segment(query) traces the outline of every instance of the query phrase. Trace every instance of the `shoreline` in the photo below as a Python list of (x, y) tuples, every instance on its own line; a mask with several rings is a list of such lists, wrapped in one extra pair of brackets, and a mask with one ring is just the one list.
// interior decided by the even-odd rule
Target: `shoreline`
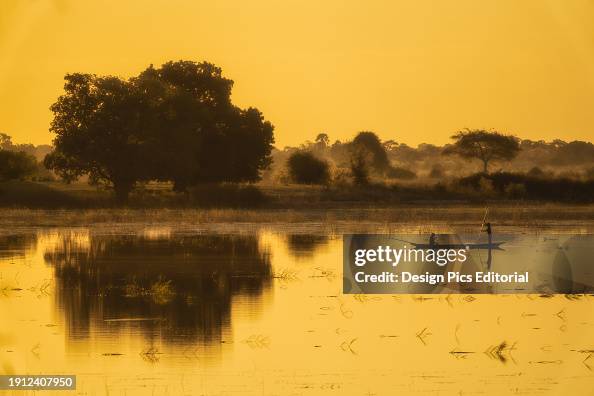
[(323, 232), (340, 233), (400, 230), (430, 230), (474, 230), (482, 224), (485, 214), (485, 209), (489, 207), (488, 220), (500, 229), (520, 228), (528, 232), (554, 228), (567, 229), (582, 232), (594, 232), (594, 205), (573, 205), (551, 204), (536, 205), (524, 204), (500, 205), (443, 205), (432, 207), (424, 205), (401, 205), (388, 208), (376, 207), (313, 209), (143, 209), (128, 208), (108, 209), (48, 209), (0, 208), (0, 228), (4, 233), (16, 228), (45, 227), (92, 227), (120, 229), (125, 228), (134, 229), (147, 226), (162, 226), (180, 230), (209, 231), (214, 229), (247, 231), (264, 228), (275, 229), (291, 229), (297, 232)]

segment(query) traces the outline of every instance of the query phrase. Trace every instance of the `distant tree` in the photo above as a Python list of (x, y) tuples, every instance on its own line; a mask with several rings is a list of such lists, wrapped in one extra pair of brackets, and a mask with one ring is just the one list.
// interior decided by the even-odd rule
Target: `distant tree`
[(11, 149), (13, 145), (11, 136), (5, 133), (0, 133), (0, 149), (5, 150), (9, 150)]
[(318, 134), (315, 140), (316, 143), (324, 148), (328, 146), (330, 141), (329, 136), (325, 133), (321, 133), (319, 134)]
[(437, 164), (433, 165), (430, 171), (428, 176), (431, 178), (443, 178), (444, 176), (444, 172), (443, 168), (440, 164)]
[(545, 176), (545, 172), (540, 168), (536, 166), (534, 167), (532, 167), (527, 173), (527, 175), (534, 177), (543, 177)]
[(493, 131), (489, 131), (476, 129), (474, 130), (467, 129), (452, 136), (455, 142), (451, 145), (446, 147), (441, 153), (448, 155), (454, 154), (464, 158), (475, 158), (481, 160), (483, 164), (483, 172), (487, 174), (489, 162), (493, 160), (510, 160), (516, 157), (520, 150), (518, 139), (514, 136), (506, 135)]
[(594, 162), (594, 144), (582, 141), (573, 141), (565, 144), (561, 144), (557, 143), (557, 149), (552, 161), (555, 165), (577, 165), (588, 164)]
[(287, 165), (290, 177), (295, 183), (302, 184), (323, 184), (327, 183), (330, 177), (329, 170), (329, 166), (327, 162), (318, 158), (309, 152), (298, 151), (291, 154), (287, 161)]
[(350, 169), (351, 175), (353, 179), (354, 184), (360, 186), (365, 186), (369, 184), (369, 161), (368, 159), (369, 153), (363, 150), (354, 150), (351, 152), (350, 163)]
[(51, 146), (47, 145), (41, 145), (35, 146), (32, 144), (14, 144), (10, 135), (4, 133), (0, 133), (0, 149), (12, 151), (17, 152), (22, 151), (35, 157), (37, 161), (42, 161), (46, 154), (52, 151)]
[(16, 152), (5, 150), (0, 150), (0, 181), (21, 180), (33, 174), (37, 169), (37, 162), (34, 157), (24, 152)]
[(416, 173), (408, 169), (401, 167), (390, 167), (390, 168), (385, 175), (389, 178), (396, 179), (406, 179), (408, 180), (416, 178)]
[(357, 156), (370, 161), (369, 164), (372, 169), (380, 173), (384, 173), (390, 168), (390, 164), (387, 155), (386, 151), (379, 138), (375, 133), (368, 131), (358, 132), (352, 143), (352, 144)]
[(389, 152), (397, 148), (398, 147), (398, 143), (394, 140), (390, 139), (391, 140), (384, 141), (382, 144), (383, 148), (384, 146), (385, 151)]

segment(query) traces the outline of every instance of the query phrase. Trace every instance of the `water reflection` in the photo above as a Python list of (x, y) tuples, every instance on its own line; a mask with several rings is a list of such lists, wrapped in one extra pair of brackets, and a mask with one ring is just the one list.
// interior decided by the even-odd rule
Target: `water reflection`
[(88, 339), (95, 333), (114, 334), (124, 331), (139, 332), (149, 339), (157, 337), (167, 343), (178, 344), (215, 344), (223, 342), (223, 334), (229, 331), (231, 306), (234, 296), (258, 299), (270, 285), (272, 276), (269, 253), (261, 248), (256, 236), (184, 235), (150, 233), (138, 235), (91, 235), (86, 238), (71, 235), (62, 237), (54, 247), (45, 253), (44, 260), (55, 268), (55, 291), (57, 310), (64, 313), (66, 331), (71, 340)]
[(16, 257), (24, 257), (27, 251), (34, 249), (36, 245), (37, 239), (36, 234), (17, 234), (15, 235), (0, 235), (0, 259), (4, 259)]
[(289, 234), (286, 238), (288, 249), (292, 256), (299, 259), (305, 259), (311, 257), (321, 248), (327, 245), (329, 241), (329, 237), (326, 235), (304, 234)]
[[(484, 393), (486, 383), (493, 394), (578, 393), (592, 384), (593, 295), (550, 295), (548, 286), (541, 295), (469, 295), (452, 293), (424, 295), (350, 295), (342, 293), (343, 242), (340, 234), (310, 241), (291, 237), (282, 232), (260, 232), (258, 236), (188, 235), (188, 231), (142, 225), (126, 235), (97, 227), (41, 229), (26, 237), (1, 239), (7, 250), (24, 258), (0, 259), (0, 373), (77, 373), (78, 394), (150, 394), (169, 395), (200, 394), (284, 395), (307, 394), (379, 395), (421, 393)], [(570, 280), (566, 290), (578, 291), (591, 275), (594, 240), (589, 236), (515, 234), (505, 240), (505, 250), (492, 250), (492, 269), (503, 272), (530, 270), (550, 276), (534, 279), (540, 284)], [(487, 267), (488, 251), (473, 249), (468, 271)], [(485, 236), (463, 236), (462, 242), (481, 243)], [(459, 239), (437, 236), (437, 243), (458, 243)], [(420, 235), (419, 241), (425, 242), (428, 235)], [(373, 246), (368, 239), (361, 246)]]

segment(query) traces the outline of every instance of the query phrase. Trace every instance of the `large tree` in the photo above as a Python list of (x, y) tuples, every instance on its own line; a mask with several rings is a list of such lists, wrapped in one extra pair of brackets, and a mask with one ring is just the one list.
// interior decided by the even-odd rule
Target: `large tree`
[(83, 74), (66, 75), (65, 92), (52, 107), (54, 114), (51, 130), (56, 133), (55, 152), (47, 157), (45, 164), (66, 179), (74, 179), (83, 174), (89, 174), (92, 181), (104, 181), (112, 184), (119, 200), (125, 200), (136, 182), (144, 180), (172, 180), (176, 190), (185, 190), (189, 185), (207, 182), (222, 182), (255, 181), (259, 179), (261, 170), (269, 165), (273, 138), (273, 126), (262, 118), (262, 114), (255, 108), (241, 109), (233, 105), (230, 98), (233, 82), (223, 77), (221, 69), (209, 63), (181, 61), (167, 63), (158, 68), (151, 66), (137, 76), (127, 80)]
[(50, 130), (56, 134), (54, 141), (55, 150), (46, 157), (44, 162), (47, 168), (56, 171), (64, 180), (71, 181), (84, 174), (88, 175), (91, 182), (106, 182), (112, 185), (119, 200), (125, 201), (137, 181), (148, 179), (146, 157), (143, 148), (146, 139), (145, 128), (150, 127), (152, 115), (150, 107), (141, 92), (132, 84), (116, 77), (98, 77), (93, 74), (66, 74), (65, 92), (51, 108), (54, 115)]
[(516, 137), (502, 134), (498, 132), (478, 129), (465, 129), (452, 136), (454, 143), (446, 147), (442, 153), (446, 155), (457, 155), (465, 158), (482, 160), (484, 174), (488, 172), (488, 166), (490, 161), (495, 160), (511, 160), (516, 157), (520, 150), (519, 140)]
[(154, 128), (156, 135), (153, 140), (156, 144), (152, 150), (152, 156), (155, 160), (156, 169), (154, 173), (158, 179), (173, 180), (175, 189), (182, 191), (190, 185), (201, 183), (234, 182), (251, 182), (259, 180), (261, 171), (269, 165), (273, 140), (273, 126), (263, 118), (262, 114), (255, 108), (242, 109), (232, 104), (230, 95), (233, 82), (223, 77), (221, 69), (211, 64), (180, 61), (167, 63), (158, 68), (148, 67), (135, 81), (137, 85), (156, 91), (150, 96), (158, 98), (158, 127)]

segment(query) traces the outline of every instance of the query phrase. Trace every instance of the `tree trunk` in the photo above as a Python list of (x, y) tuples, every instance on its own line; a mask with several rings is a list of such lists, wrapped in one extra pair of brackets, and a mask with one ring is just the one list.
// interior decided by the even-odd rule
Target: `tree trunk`
[(486, 174), (488, 173), (488, 160), (483, 160), (483, 173)]

